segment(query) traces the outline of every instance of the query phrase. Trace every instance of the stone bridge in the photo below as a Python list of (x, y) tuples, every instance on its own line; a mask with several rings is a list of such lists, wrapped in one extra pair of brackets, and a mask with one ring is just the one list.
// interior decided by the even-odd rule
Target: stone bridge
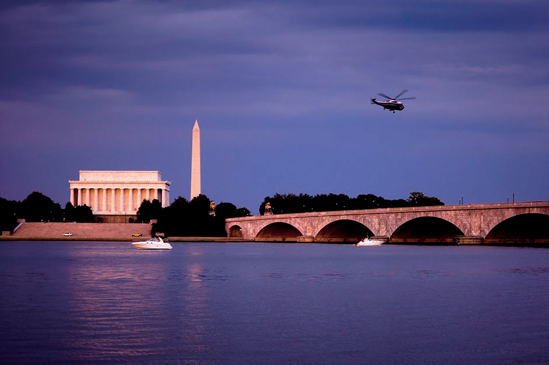
[(355, 243), (367, 236), (381, 238), (390, 243), (452, 243), (458, 241), (463, 244), (512, 244), (549, 245), (549, 201), (538, 202), (504, 203), (422, 207), (394, 208), (270, 215), (226, 219), (225, 227), (229, 237), (241, 237), (246, 240), (264, 241), (311, 242), (342, 242)]

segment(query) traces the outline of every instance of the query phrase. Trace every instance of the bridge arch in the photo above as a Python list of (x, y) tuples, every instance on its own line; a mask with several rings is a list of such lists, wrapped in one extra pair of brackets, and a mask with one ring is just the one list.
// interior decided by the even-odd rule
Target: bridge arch
[(241, 238), (243, 237), (242, 227), (241, 227), (238, 225), (234, 225), (230, 227), (228, 233), (228, 237)]
[(343, 219), (336, 220), (329, 223), (320, 229), (314, 240), (316, 242), (351, 242), (355, 243), (368, 236), (374, 236), (373, 232), (368, 227), (363, 224), (353, 220)]
[(255, 237), (255, 241), (279, 242), (290, 241), (296, 242), (298, 237), (302, 236), (302, 234), (297, 228), (290, 224), (282, 222), (276, 222), (267, 225), (261, 229)]
[(390, 238), (390, 243), (454, 243), (455, 236), (462, 235), (464, 234), (456, 225), (444, 219), (431, 216), (424, 216), (411, 219), (400, 225), (393, 233)]
[(520, 214), (506, 219), (493, 227), (484, 239), (485, 244), (497, 243), (498, 244), (522, 244), (546, 246), (549, 242), (549, 215), (539, 214)]

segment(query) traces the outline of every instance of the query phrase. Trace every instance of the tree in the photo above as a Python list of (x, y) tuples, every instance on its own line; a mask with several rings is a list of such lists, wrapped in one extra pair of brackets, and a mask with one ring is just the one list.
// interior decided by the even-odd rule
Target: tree
[(17, 225), (17, 213), (19, 209), (20, 203), (16, 201), (9, 201), (3, 198), (0, 198), (0, 231), (12, 231)]
[(215, 236), (219, 235), (219, 231), (215, 223), (219, 221), (209, 214), (210, 210), (210, 199), (205, 195), (201, 194), (193, 199), (189, 202), (190, 214), (187, 218), (188, 225), (184, 228), (188, 236), (204, 237), (207, 236)]
[(439, 198), (426, 196), (421, 192), (411, 192), (409, 197), (407, 201), (408, 202), (410, 206), (432, 206), (443, 205), (445, 204), (438, 199)]
[(251, 212), (245, 207), (240, 207), (242, 208), (237, 208), (234, 217), (243, 217), (250, 216), (251, 214)]
[(368, 195), (360, 194), (352, 201), (353, 209), (372, 209), (383, 208), (387, 206), (386, 200), (384, 198), (371, 194), (366, 194)]
[(35, 222), (62, 221), (62, 211), (60, 205), (54, 202), (48, 197), (39, 192), (33, 192), (23, 200), (21, 204), (22, 216), (29, 222)]
[(231, 203), (226, 203), (222, 202), (216, 206), (215, 213), (216, 216), (223, 219), (235, 217), (236, 215), (236, 209), (237, 209), (235, 205)]
[(76, 220), (76, 215), (75, 208), (71, 202), (67, 202), (64, 211), (64, 221), (67, 222), (75, 222)]
[(201, 194), (194, 198), (193, 198), (189, 204), (189, 206), (193, 215), (198, 216), (209, 216), (210, 208), (210, 199), (205, 195)]
[(162, 209), (161, 204), (156, 198), (151, 202), (145, 199), (141, 204), (137, 212), (137, 222), (149, 223), (151, 219), (158, 219), (160, 215)]
[(178, 196), (172, 204), (162, 209), (158, 217), (157, 230), (164, 233), (168, 236), (185, 236), (185, 227), (184, 223), (189, 215), (190, 213), (189, 203), (184, 197)]
[(91, 207), (90, 207), (86, 205), (78, 205), (74, 210), (74, 217), (75, 221), (79, 223), (83, 223), (94, 222), (94, 216)]
[(251, 214), (249, 210), (245, 207), (241, 208), (237, 208), (234, 204), (230, 203), (226, 203), (222, 202), (216, 206), (215, 213), (216, 217), (224, 219), (230, 218), (241, 217), (249, 216)]

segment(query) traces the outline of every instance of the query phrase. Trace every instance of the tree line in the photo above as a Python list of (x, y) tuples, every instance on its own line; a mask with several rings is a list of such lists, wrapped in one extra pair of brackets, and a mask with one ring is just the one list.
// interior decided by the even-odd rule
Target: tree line
[(371, 194), (363, 194), (359, 195), (355, 198), (351, 198), (344, 194), (321, 194), (313, 196), (306, 194), (276, 194), (271, 197), (265, 197), (259, 209), (261, 215), (265, 215), (265, 206), (269, 203), (272, 214), (282, 214), (312, 212), (350, 210), (388, 208), (405, 207), (445, 205), (438, 198), (426, 196), (421, 192), (411, 192), (408, 199), (399, 199), (395, 200), (387, 199)]
[(18, 201), (8, 200), (0, 197), (0, 229), (3, 231), (11, 231), (16, 227), (18, 219), (24, 219), (28, 222), (94, 222), (94, 217), (91, 208), (85, 205), (74, 207), (69, 201), (63, 210), (60, 204), (55, 202), (50, 198), (39, 192), (32, 192), (22, 201)]

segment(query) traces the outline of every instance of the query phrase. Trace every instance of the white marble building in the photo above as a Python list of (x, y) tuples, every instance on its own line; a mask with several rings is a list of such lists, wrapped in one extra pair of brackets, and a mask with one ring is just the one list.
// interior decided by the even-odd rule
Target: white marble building
[(80, 171), (78, 181), (69, 181), (70, 187), (70, 201), (74, 206), (81, 205), (86, 205), (90, 207), (95, 215), (104, 216), (116, 216), (135, 215), (142, 201), (146, 199), (150, 201), (158, 199), (163, 207), (169, 205), (169, 191), (171, 182), (162, 180), (160, 171)]

